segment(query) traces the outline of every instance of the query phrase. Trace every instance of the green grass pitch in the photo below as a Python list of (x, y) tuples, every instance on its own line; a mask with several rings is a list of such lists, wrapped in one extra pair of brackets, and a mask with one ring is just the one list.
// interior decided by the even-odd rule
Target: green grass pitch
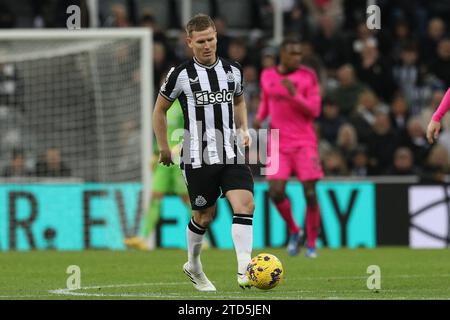
[[(289, 257), (284, 249), (269, 248), (265, 250), (254, 250), (253, 255), (263, 252), (272, 253), (279, 257), (284, 267), (285, 277), (276, 289), (265, 291), (254, 288), (244, 291), (238, 287), (235, 279), (236, 263), (234, 251), (215, 250), (211, 249), (204, 251), (202, 260), (205, 272), (218, 289), (217, 293), (202, 293), (196, 291), (182, 271), (182, 266), (186, 259), (186, 253), (181, 250), (157, 250), (149, 252), (131, 251), (99, 251), (65, 252), (48, 251), (34, 252), (14, 252), (0, 253), (0, 299), (168, 299), (172, 300), (199, 299), (203, 300), (216, 299), (226, 300), (265, 299), (443, 299), (450, 299), (450, 252), (446, 250), (413, 250), (405, 248), (396, 248), (319, 250), (320, 256), (314, 260), (305, 258), (302, 253), (296, 257)], [(68, 265), (78, 265), (81, 270), (81, 290), (67, 290), (66, 283), (69, 276), (66, 272)], [(371, 265), (378, 265), (381, 270), (381, 290), (371, 290), (367, 289), (367, 268)]]

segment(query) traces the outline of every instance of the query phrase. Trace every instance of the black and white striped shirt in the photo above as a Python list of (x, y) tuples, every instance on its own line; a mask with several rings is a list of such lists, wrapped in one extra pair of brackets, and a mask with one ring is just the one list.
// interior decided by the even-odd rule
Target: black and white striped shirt
[(201, 64), (194, 58), (170, 70), (168, 75), (160, 90), (160, 94), (169, 101), (173, 101), (178, 98), (181, 105), (184, 117), (184, 138), (182, 154), (182, 163), (190, 165), (194, 168), (201, 167), (203, 163), (207, 164), (224, 163), (232, 163), (242, 152), (237, 146), (236, 129), (234, 121), (234, 97), (243, 95), (243, 75), (241, 66), (237, 63), (220, 58), (212, 65), (208, 66)]

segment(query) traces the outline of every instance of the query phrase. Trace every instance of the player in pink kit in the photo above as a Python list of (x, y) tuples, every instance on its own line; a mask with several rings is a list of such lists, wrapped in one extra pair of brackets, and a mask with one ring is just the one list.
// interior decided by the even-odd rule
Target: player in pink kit
[(270, 173), (272, 165), (279, 168), (274, 173), (266, 175), (270, 185), (269, 194), (288, 227), (289, 233), (288, 254), (293, 255), (299, 254), (299, 247), (303, 232), (293, 218), (290, 202), (285, 192), (286, 184), (293, 172), (302, 183), (306, 200), (306, 216), (307, 250), (305, 254), (308, 257), (316, 257), (316, 241), (320, 225), (320, 212), (316, 192), (316, 182), (323, 177), (318, 150), (318, 145), (314, 127), (314, 120), (320, 115), (321, 107), (321, 100), (318, 80), (314, 71), (301, 65), (301, 45), (299, 41), (294, 39), (287, 39), (281, 44), (280, 53), (280, 62), (278, 66), (266, 69), (261, 73), (261, 99), (257, 116), (254, 125), (256, 129), (260, 128), (262, 122), (268, 115), (270, 119), (270, 129), (279, 129), (279, 145), (271, 145), (269, 138), (268, 153), (270, 155), (279, 150), (279, 163), (270, 162), (267, 169)]
[(432, 144), (434, 141), (434, 139), (437, 139), (441, 126), (440, 122), (442, 118), (445, 114), (450, 108), (450, 89), (449, 87), (444, 97), (436, 111), (434, 113), (431, 120), (430, 121), (427, 128), (427, 138), (429, 143)]

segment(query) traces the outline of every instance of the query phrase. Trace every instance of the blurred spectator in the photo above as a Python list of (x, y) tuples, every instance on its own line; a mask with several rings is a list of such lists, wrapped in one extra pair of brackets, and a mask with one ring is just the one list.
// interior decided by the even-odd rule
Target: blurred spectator
[(375, 120), (372, 127), (373, 131), (368, 141), (368, 153), (370, 158), (370, 162), (373, 166), (377, 174), (381, 174), (391, 165), (394, 153), (399, 143), (398, 137), (392, 127), (388, 114), (383, 111), (377, 111), (375, 115)]
[[(248, 0), (251, 1), (251, 7), (255, 9), (250, 11), (250, 16), (251, 24), (252, 28), (259, 29), (264, 29), (272, 27), (273, 17), (273, 8), (272, 4), (270, 0)], [(220, 1), (218, 0), (212, 0), (215, 1)]]
[(12, 155), (10, 160), (10, 164), (3, 170), (2, 176), (5, 177), (25, 177), (31, 175), (31, 172), (27, 169), (25, 155), (23, 151), (24, 150), (16, 149), (12, 151)]
[(442, 81), (444, 88), (450, 87), (450, 38), (447, 38), (440, 41), (438, 45), (437, 52), (437, 56), (435, 60), (430, 64), (429, 69), (438, 79)]
[(352, 40), (351, 49), (351, 59), (354, 65), (358, 62), (360, 54), (362, 53), (363, 49), (367, 46), (377, 47), (379, 43), (377, 38), (373, 30), (368, 29), (365, 19), (358, 23), (355, 34)]
[(423, 183), (445, 183), (445, 175), (449, 173), (449, 155), (445, 147), (440, 144), (435, 144), (432, 148), (426, 160), (421, 181)]
[(369, 161), (369, 157), (367, 153), (367, 148), (361, 145), (359, 145), (353, 152), (351, 156), (351, 166), (350, 175), (354, 176), (361, 177), (369, 176), (374, 174), (372, 167), (370, 165)]
[(36, 28), (43, 28), (49, 25), (47, 21), (47, 24), (45, 20), (44, 9), (44, 1), (42, 0), (34, 0), (36, 1), (31, 1), (30, 0), (32, 9), (33, 27)]
[(323, 158), (323, 168), (325, 175), (330, 176), (343, 176), (348, 175), (348, 170), (346, 162), (343, 156), (338, 149), (332, 149), (326, 153)]
[(323, 107), (321, 115), (318, 121), (320, 125), (321, 136), (330, 143), (335, 144), (337, 137), (340, 126), (344, 124), (345, 120), (340, 114), (339, 108), (337, 104), (333, 100), (329, 98), (325, 98), (323, 101)]
[(377, 1), (377, 4), (381, 4), (381, 12), (387, 13), (385, 19), (382, 18), (382, 23), (389, 28), (392, 28), (392, 25), (396, 26), (400, 20), (401, 21), (407, 23), (411, 33), (421, 35), (425, 32), (427, 20), (427, 14), (424, 6), (426, 1), (418, 0), (397, 0), (395, 1)]
[(355, 128), (357, 132), (360, 142), (367, 143), (370, 137), (373, 132), (372, 128), (375, 123), (376, 116), (375, 115), (377, 111), (384, 110), (386, 109), (384, 105), (380, 104), (380, 103), (376, 95), (369, 89), (362, 91), (358, 98), (358, 102), (356, 106), (356, 110), (351, 114), (350, 121)]
[(309, 41), (302, 41), (302, 54), (301, 63), (306, 66), (314, 70), (319, 78), (321, 92), (321, 96), (325, 94), (326, 83), (327, 79), (327, 73), (324, 65), (321, 59), (315, 52), (313, 44)]
[(420, 170), (414, 165), (414, 159), (413, 154), (409, 148), (405, 147), (400, 147), (395, 151), (394, 155), (393, 164), (387, 169), (386, 174), (391, 175), (416, 175), (420, 174)]
[[(367, 0), (343, 0), (344, 20), (344, 24), (343, 26), (346, 31), (355, 29), (359, 22), (366, 19)], [(383, 17), (385, 15), (382, 15), (382, 19)]]
[(355, 107), (360, 94), (365, 88), (363, 84), (356, 79), (354, 68), (350, 64), (346, 64), (337, 69), (337, 77), (339, 84), (337, 88), (330, 93), (333, 100), (336, 102), (340, 109), (341, 114), (346, 117), (350, 115)]
[(2, 168), (6, 163), (10, 161), (10, 155), (18, 146), (22, 146), (26, 143), (25, 139), (29, 137), (25, 135), (29, 128), (29, 123), (25, 122), (25, 118), (22, 112), (19, 111), (14, 108), (6, 106), (0, 104), (0, 168)]
[(246, 91), (244, 95), (244, 98), (246, 102), (248, 115), (248, 123), (252, 124), (256, 116), (258, 110), (260, 98), (260, 90), (258, 74), (256, 67), (253, 65), (248, 65), (243, 68), (243, 74)]
[(423, 85), (424, 69), (419, 65), (417, 43), (408, 43), (403, 46), (400, 55), (400, 60), (394, 65), (393, 70), (394, 79), (403, 93), (405, 94), (406, 98), (411, 104), (411, 113), (416, 116), (420, 111), (422, 107), (423, 94), (421, 86)]
[(57, 148), (51, 148), (47, 149), (45, 153), (36, 165), (36, 176), (41, 177), (67, 177), (71, 175), (71, 171), (69, 167), (62, 161), (61, 150)]
[(296, 2), (292, 1), (293, 5), (289, 11), (285, 12), (284, 16), (284, 21), (285, 33), (292, 36), (297, 37), (304, 37), (310, 33), (309, 27), (307, 21), (308, 16), (306, 13), (306, 9), (302, 1), (297, 0)]
[(354, 127), (350, 123), (346, 123), (339, 128), (336, 145), (346, 162), (349, 168), (351, 164), (351, 158), (353, 153), (358, 145), (358, 139), (356, 131)]
[(164, 74), (169, 71), (170, 67), (173, 63), (167, 60), (166, 50), (163, 44), (156, 41), (153, 45), (153, 54), (154, 72), (153, 77), (154, 75), (155, 92), (159, 91), (159, 84), (163, 78)]
[(440, 18), (436, 17), (436, 18), (431, 19), (428, 23), (427, 33), (423, 39), (421, 39), (421, 56), (424, 63), (429, 64), (437, 58), (437, 47), (439, 42), (444, 38), (446, 31), (446, 27), (444, 21)]
[(318, 54), (322, 58), (325, 65), (327, 69), (335, 70), (336, 69), (345, 62), (348, 53), (345, 51), (348, 46), (346, 44), (344, 39), (342, 35), (337, 28), (335, 18), (328, 15), (321, 15), (319, 22), (320, 28), (318, 34), (314, 37), (313, 42)]
[[(426, 128), (433, 114), (442, 100), (445, 92), (441, 90), (435, 90), (432, 94), (430, 101), (426, 108), (423, 109), (419, 117), (419, 119), (423, 128)], [(439, 132), (438, 143), (446, 149), (450, 158), (450, 114), (447, 112), (441, 120), (441, 131)]]
[(392, 72), (392, 68), (388, 60), (380, 56), (379, 50), (375, 44), (367, 44), (363, 46), (357, 66), (357, 73), (360, 80), (372, 88), (376, 94), (386, 102), (391, 101), (394, 93), (396, 90), (396, 85), (393, 78)]
[(322, 138), (321, 125), (320, 126), (319, 122), (315, 122), (314, 125), (317, 139), (318, 143), (318, 149), (321, 161), (323, 162), (325, 155), (333, 148), (330, 142), (329, 142), (325, 139)]
[(419, 166), (423, 164), (430, 150), (430, 146), (426, 140), (425, 135), (425, 129), (422, 125), (421, 121), (418, 117), (414, 117), (408, 120), (407, 127), (407, 141), (403, 144), (411, 149), (415, 157), (415, 164)]
[(263, 69), (273, 67), (277, 65), (277, 56), (276, 51), (274, 48), (270, 47), (267, 47), (263, 49), (261, 55), (261, 59), (260, 66), (261, 64), (261, 68), (262, 71)]
[(246, 93), (247, 97), (245, 98), (249, 98), (254, 95), (258, 95), (259, 97), (259, 84), (258, 73), (256, 67), (253, 65), (246, 65), (243, 69), (243, 73), (244, 81), (246, 88)]
[(128, 119), (123, 121), (120, 125), (117, 140), (119, 144), (117, 152), (117, 172), (125, 172), (128, 170), (134, 170), (140, 168), (141, 164), (141, 158), (139, 154), (140, 149), (139, 145), (141, 138), (141, 134), (138, 122), (133, 119)]
[(406, 138), (407, 132), (406, 127), (410, 116), (407, 102), (405, 98), (401, 93), (397, 93), (394, 98), (391, 105), (390, 112), (390, 117), (392, 126), (397, 133), (400, 139), (404, 141)]
[(410, 26), (407, 20), (402, 19), (398, 19), (394, 25), (394, 29), (391, 50), (391, 57), (395, 60), (399, 59), (403, 47), (409, 43), (413, 42), (414, 39), (411, 30)]
[(187, 40), (187, 36), (186, 32), (180, 32), (179, 36), (174, 45), (174, 50), (173, 48), (174, 54), (174, 59), (179, 62), (182, 62), (188, 59), (192, 59), (193, 57), (193, 50), (187, 45), (186, 44)]
[(214, 21), (216, 27), (217, 37), (217, 55), (224, 58), (228, 58), (228, 52), (229, 46), (233, 38), (229, 36), (227, 32), (227, 25), (226, 20), (222, 17), (216, 17), (215, 16)]
[(124, 5), (117, 3), (116, 3), (111, 6), (111, 11), (104, 24), (105, 27), (116, 27), (120, 28), (131, 27), (132, 25), (130, 21), (127, 9)]
[(244, 39), (234, 39), (234, 40), (230, 42), (228, 49), (228, 58), (233, 61), (240, 63), (242, 67), (244, 67), (249, 64), (251, 64), (251, 62), (250, 58), (248, 54), (248, 50)]
[(169, 58), (169, 60), (173, 58), (173, 54), (170, 46), (169, 41), (164, 31), (164, 30), (161, 29), (159, 25), (156, 21), (154, 15), (150, 12), (145, 12), (142, 16), (140, 20), (140, 25), (141, 27), (145, 27), (151, 29), (153, 34), (153, 40), (156, 44), (156, 42), (161, 43), (164, 47)]
[[(250, 99), (249, 100), (249, 104), (247, 105), (248, 113), (248, 122), (249, 124), (253, 124), (256, 118), (260, 102), (260, 99), (259, 95), (252, 95)], [(265, 127), (265, 123), (268, 122), (267, 120), (263, 123), (262, 127)]]
[(342, 0), (325, 0), (321, 1), (313, 0), (303, 0), (303, 2), (306, 7), (308, 11), (308, 21), (312, 30), (317, 30), (318, 28), (317, 24), (323, 14), (332, 17), (340, 27), (343, 17), (343, 7)]
[[(424, 128), (426, 128), (433, 114), (439, 105), (443, 98), (445, 92), (442, 90), (435, 90), (431, 93), (431, 97), (425, 108), (423, 108), (419, 116), (421, 123)], [(446, 114), (445, 114), (441, 121), (442, 127), (444, 129), (450, 129), (450, 114), (448, 113)]]

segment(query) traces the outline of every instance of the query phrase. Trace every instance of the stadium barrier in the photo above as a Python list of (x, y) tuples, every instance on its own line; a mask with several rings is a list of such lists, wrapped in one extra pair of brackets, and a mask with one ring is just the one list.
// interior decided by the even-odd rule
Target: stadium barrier
[[(137, 183), (95, 184), (60, 182), (43, 184), (5, 184), (0, 186), (0, 250), (43, 250), (47, 249), (68, 250), (100, 249), (125, 250), (123, 239), (137, 233), (142, 219), (141, 196), (141, 185)], [(319, 200), (322, 210), (322, 231), (320, 235), (319, 245), (331, 248), (373, 248), (377, 246), (398, 245), (419, 248), (444, 248), (449, 246), (450, 188), (445, 185), (423, 185), (407, 183), (376, 183), (369, 181), (322, 181), (317, 188)], [(285, 225), (268, 197), (268, 186), (266, 182), (255, 182), (254, 249), (284, 246), (287, 240)], [(156, 245), (165, 248), (186, 248), (185, 229), (189, 219), (189, 212), (178, 197), (170, 196), (163, 199), (161, 217), (156, 234)], [(231, 249), (233, 245), (230, 233), (232, 217), (230, 206), (224, 198), (218, 201), (217, 216), (208, 233), (210, 244), (218, 248)], [(303, 225), (305, 204), (301, 184), (291, 181), (287, 188), (296, 220)]]

